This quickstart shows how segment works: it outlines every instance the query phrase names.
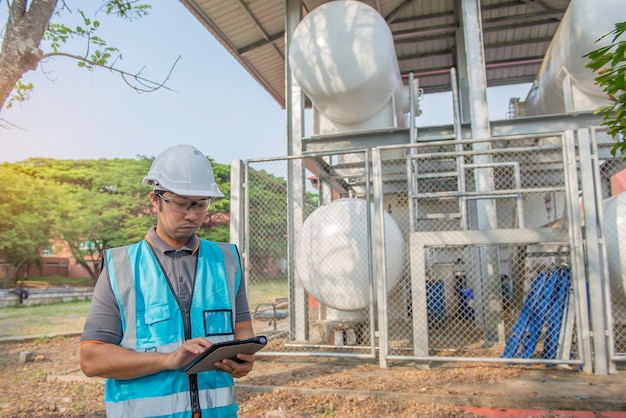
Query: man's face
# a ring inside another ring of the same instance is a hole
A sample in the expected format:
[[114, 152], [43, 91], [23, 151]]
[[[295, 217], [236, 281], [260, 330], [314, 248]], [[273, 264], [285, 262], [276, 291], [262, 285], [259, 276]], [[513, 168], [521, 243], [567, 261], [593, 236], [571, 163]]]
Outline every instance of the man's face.
[[204, 220], [210, 204], [210, 199], [205, 197], [197, 196], [181, 196], [168, 191], [159, 191], [150, 193], [150, 199], [153, 207], [156, 211], [158, 220], [157, 225], [157, 232], [159, 236], [171, 245], [176, 248], [183, 246], [194, 233]]

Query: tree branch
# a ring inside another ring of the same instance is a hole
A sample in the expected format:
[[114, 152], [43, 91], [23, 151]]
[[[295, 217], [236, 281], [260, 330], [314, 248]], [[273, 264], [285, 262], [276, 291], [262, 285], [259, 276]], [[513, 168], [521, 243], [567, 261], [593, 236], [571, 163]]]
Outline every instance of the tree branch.
[[16, 19], [16, 20], [22, 17], [26, 12], [26, 1], [24, 0], [15, 0], [13, 1], [13, 5], [10, 4], [8, 0], [7, 1], [7, 7], [10, 15], [12, 19]]
[[166, 77], [160, 82], [156, 82], [143, 77], [140, 75], [144, 67], [138, 72], [133, 74], [131, 73], [114, 67], [114, 64], [110, 65], [103, 65], [81, 56], [62, 52], [52, 52], [41, 55], [41, 60], [56, 56], [61, 56], [73, 59], [90, 65], [94, 67], [99, 67], [107, 69], [112, 72], [120, 74], [125, 83], [134, 90], [141, 93], [147, 93], [155, 91], [162, 88], [172, 91], [169, 87], [165, 86], [165, 84], [171, 77], [171, 75], [181, 56], [179, 55], [171, 67]]

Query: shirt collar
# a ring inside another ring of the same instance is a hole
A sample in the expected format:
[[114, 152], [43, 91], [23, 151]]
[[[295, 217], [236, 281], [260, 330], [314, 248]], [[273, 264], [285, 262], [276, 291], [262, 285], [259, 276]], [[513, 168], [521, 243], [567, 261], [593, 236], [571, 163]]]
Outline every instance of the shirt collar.
[[[154, 249], [159, 251], [164, 254], [168, 252], [175, 251], [177, 250], [160, 238], [156, 232], [156, 227], [152, 227], [148, 232], [145, 238], [146, 240]], [[178, 250], [188, 252], [192, 254], [196, 253], [199, 247], [199, 240], [195, 234], [191, 237], [190, 237], [186, 244]]]

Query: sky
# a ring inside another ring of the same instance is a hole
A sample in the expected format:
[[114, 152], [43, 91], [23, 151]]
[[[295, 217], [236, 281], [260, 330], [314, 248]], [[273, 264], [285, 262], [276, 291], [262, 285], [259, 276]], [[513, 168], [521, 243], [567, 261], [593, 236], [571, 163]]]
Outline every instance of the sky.
[[[122, 59], [119, 66], [131, 73], [141, 72], [146, 79], [159, 81], [166, 77], [172, 66], [180, 56], [167, 83], [168, 88], [149, 93], [138, 93], [126, 85], [119, 75], [101, 68], [91, 72], [77, 67], [75, 60], [59, 57], [45, 61], [37, 70], [27, 73], [22, 81], [35, 85], [30, 100], [1, 111], [0, 118], [12, 125], [9, 129], [0, 129], [0, 162], [16, 162], [32, 157], [46, 157], [60, 159], [134, 158], [138, 156], [155, 156], [167, 147], [181, 143], [192, 144], [218, 163], [227, 164], [236, 159], [243, 160], [283, 156], [287, 155], [285, 111], [247, 72], [179, 1], [155, 1], [148, 16], [129, 22], [100, 15], [99, 36], [121, 51]], [[444, 125], [452, 122], [450, 94], [425, 95], [421, 103], [422, 115], [417, 120], [417, 126]], [[491, 119], [503, 119], [507, 113], [509, 97], [525, 98], [529, 85], [519, 85], [489, 90], [488, 99]], [[7, 18], [6, 2], [0, 4], [0, 21], [3, 26]], [[82, 44], [74, 43], [68, 49], [79, 55], [85, 53]], [[71, 2], [66, 3], [87, 7], [101, 2]], [[96, 10], [84, 9], [89, 15]], [[76, 11], [69, 18], [77, 18]], [[307, 125], [304, 132], [311, 133]]]

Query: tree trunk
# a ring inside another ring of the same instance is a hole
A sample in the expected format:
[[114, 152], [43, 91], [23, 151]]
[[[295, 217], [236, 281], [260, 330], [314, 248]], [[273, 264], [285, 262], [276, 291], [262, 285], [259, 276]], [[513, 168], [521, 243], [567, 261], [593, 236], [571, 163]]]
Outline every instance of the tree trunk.
[[12, 276], [10, 270], [11, 266], [10, 263], [3, 263], [2, 265], [4, 269], [4, 275], [3, 286], [1, 286], [5, 289], [9, 287], [8, 286], [11, 276]]
[[27, 71], [36, 69], [41, 59], [42, 52], [39, 48], [40, 43], [47, 28], [53, 12], [57, 4], [57, 0], [32, 0], [28, 6], [27, 0], [14, 0], [8, 4], [8, 20], [0, 53], [0, 110], [3, 108], [15, 85]]

